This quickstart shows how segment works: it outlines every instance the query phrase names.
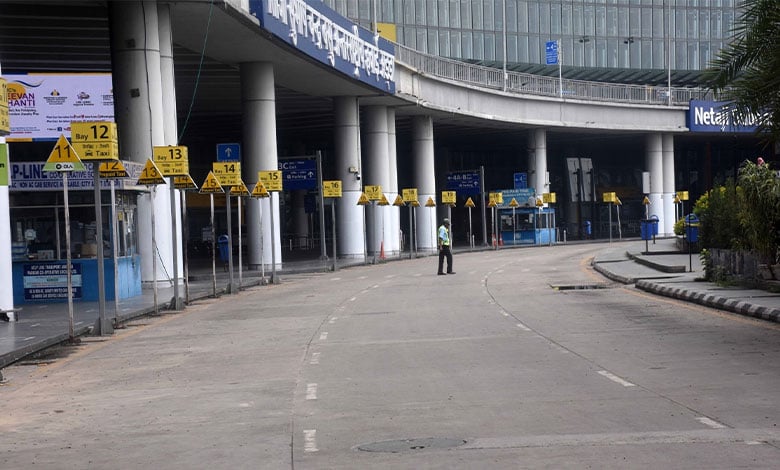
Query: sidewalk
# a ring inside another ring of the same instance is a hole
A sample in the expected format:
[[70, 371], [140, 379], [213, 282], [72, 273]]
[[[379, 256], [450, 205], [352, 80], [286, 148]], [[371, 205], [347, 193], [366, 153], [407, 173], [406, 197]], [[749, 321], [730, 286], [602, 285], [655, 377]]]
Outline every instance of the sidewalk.
[[648, 242], [649, 253], [646, 252], [646, 245], [644, 241], [617, 244], [600, 252], [592, 261], [593, 268], [610, 279], [626, 284], [635, 284], [637, 288], [655, 294], [674, 298], [761, 319], [780, 323], [780, 294], [754, 289], [721, 286], [715, 283], [700, 281], [704, 274], [698, 254], [681, 253], [677, 250], [674, 239], [659, 239], [654, 243]]
[[[626, 284], [635, 284], [637, 288], [656, 294], [675, 298], [780, 323], [780, 295], [758, 290], [727, 287], [696, 280], [703, 276], [702, 267], [697, 254], [690, 255], [676, 251], [673, 239], [659, 239], [655, 244], [648, 243], [649, 254], [645, 253], [645, 242], [637, 240], [628, 242], [600, 243], [603, 247], [592, 261], [594, 268], [608, 278]], [[22, 358], [68, 339], [68, 318], [67, 303], [24, 305], [15, 322], [0, 322], [0, 370]], [[153, 289], [145, 288], [141, 296], [120, 300], [118, 313], [112, 300], [106, 303], [105, 315], [117, 324], [138, 317], [155, 312]], [[213, 296], [215, 291], [210, 262], [192, 263], [189, 278], [189, 302]], [[99, 315], [97, 302], [74, 302], [74, 324], [76, 336], [85, 334], [94, 326]], [[276, 271], [278, 277], [294, 274], [331, 270], [332, 261], [309, 259], [284, 262], [283, 269]], [[242, 271], [241, 289], [271, 282], [272, 271], [266, 269], [264, 278], [259, 271]], [[158, 287], [158, 311], [167, 310], [173, 299], [173, 286]], [[228, 284], [228, 274], [219, 262], [216, 268], [216, 297], [225, 294]], [[365, 263], [339, 260], [338, 268]], [[237, 266], [233, 276], [234, 287], [240, 283]], [[183, 284], [179, 289], [180, 298], [186, 298]]]

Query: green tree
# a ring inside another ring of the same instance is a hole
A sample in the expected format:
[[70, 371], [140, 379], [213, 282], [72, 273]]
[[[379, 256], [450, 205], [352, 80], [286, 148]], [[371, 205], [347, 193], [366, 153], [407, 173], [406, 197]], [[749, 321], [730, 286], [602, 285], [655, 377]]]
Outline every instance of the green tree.
[[778, 252], [780, 245], [780, 181], [768, 163], [757, 165], [747, 160], [739, 169], [739, 184], [743, 197], [741, 204], [740, 217], [744, 235], [750, 247], [759, 254], [763, 261], [770, 264], [778, 262]]
[[704, 76], [706, 84], [715, 91], [719, 98], [730, 102], [724, 108], [734, 122], [744, 122], [749, 116], [757, 116], [758, 131], [767, 136], [767, 143], [780, 141], [780, 0], [745, 0], [742, 4], [742, 13], [735, 23], [730, 44], [719, 52], [717, 57], [710, 65]]

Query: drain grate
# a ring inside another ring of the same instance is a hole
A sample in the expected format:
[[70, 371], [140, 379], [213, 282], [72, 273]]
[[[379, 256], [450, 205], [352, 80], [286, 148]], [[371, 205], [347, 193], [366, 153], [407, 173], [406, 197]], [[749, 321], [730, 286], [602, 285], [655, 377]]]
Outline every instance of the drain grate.
[[370, 452], [378, 452], [397, 453], [415, 451], [419, 451], [427, 449], [443, 449], [457, 447], [466, 443], [467, 441], [462, 439], [446, 438], [418, 438], [414, 439], [407, 439], [383, 441], [359, 445], [357, 449], [361, 451]]
[[602, 283], [598, 283], [596, 284], [571, 284], [555, 285], [551, 285], [551, 288], [555, 290], [583, 290], [606, 289], [608, 286]]

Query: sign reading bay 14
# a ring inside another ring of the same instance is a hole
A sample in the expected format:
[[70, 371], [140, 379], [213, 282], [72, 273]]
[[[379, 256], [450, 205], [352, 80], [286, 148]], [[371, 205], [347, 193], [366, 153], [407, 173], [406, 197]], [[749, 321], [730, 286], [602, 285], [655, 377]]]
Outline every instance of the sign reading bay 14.
[[330, 66], [351, 77], [388, 93], [395, 93], [394, 69], [395, 65], [395, 53], [393, 43], [351, 22], [318, 0], [311, 0], [311, 5], [303, 0], [249, 0], [251, 14], [258, 18], [263, 27], [302, 52], [319, 61]]

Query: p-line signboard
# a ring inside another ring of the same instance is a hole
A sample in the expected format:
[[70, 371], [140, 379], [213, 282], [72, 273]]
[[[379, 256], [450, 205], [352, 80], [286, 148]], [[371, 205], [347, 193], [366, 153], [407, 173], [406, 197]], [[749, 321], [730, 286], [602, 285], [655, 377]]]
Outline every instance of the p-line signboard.
[[392, 43], [379, 35], [365, 29], [345, 18], [319, 0], [249, 0], [249, 12], [258, 19], [262, 27], [305, 54], [357, 80], [391, 94], [395, 93], [395, 51]]

